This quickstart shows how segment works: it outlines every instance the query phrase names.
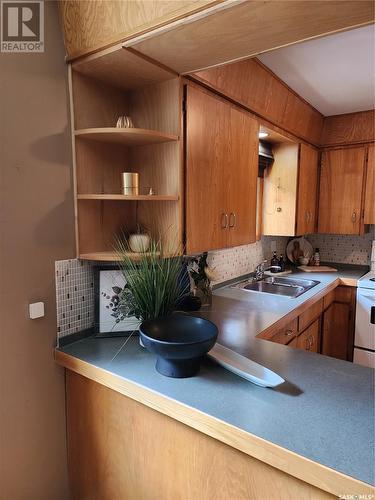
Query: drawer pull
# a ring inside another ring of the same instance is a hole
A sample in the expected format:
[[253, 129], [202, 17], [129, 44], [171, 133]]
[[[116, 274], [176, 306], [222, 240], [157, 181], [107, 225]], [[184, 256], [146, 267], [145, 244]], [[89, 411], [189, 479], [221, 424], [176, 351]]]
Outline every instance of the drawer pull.
[[356, 211], [353, 211], [352, 216], [351, 218], [353, 223], [355, 223], [357, 219], [357, 216]]

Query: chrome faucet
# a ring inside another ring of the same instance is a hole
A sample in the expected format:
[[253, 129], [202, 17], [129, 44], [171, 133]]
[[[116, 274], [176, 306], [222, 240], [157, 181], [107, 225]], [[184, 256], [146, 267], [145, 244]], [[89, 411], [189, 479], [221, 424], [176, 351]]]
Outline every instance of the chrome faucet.
[[267, 263], [267, 259], [263, 261], [257, 265], [255, 269], [254, 280], [257, 281], [264, 279], [265, 265]]
[[269, 261], [265, 260], [256, 266], [254, 274], [254, 281], [259, 281], [264, 279], [265, 272], [266, 270], [270, 270], [281, 271], [281, 267], [277, 265], [275, 265], [271, 266], [266, 269], [265, 270], [265, 265]]

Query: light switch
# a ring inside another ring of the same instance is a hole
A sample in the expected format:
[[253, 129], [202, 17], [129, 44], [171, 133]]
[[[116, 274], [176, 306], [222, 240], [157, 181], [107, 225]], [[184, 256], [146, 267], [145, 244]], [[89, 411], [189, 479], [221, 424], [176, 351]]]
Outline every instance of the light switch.
[[29, 304], [29, 315], [30, 319], [37, 319], [45, 316], [44, 302], [38, 302], [36, 303]]

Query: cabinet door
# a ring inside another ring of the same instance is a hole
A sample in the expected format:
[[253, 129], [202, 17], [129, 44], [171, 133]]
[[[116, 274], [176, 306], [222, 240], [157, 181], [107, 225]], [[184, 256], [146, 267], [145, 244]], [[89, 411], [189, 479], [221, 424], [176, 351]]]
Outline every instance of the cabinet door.
[[297, 212], [296, 217], [296, 235], [310, 234], [315, 232], [316, 209], [317, 201], [318, 165], [318, 150], [305, 144], [300, 144], [298, 183]]
[[364, 224], [375, 224], [375, 145], [370, 145], [368, 149], [367, 175], [366, 180], [365, 202], [364, 213]]
[[334, 302], [325, 312], [323, 318], [323, 323], [322, 354], [344, 360], [348, 360], [348, 336], [350, 321], [350, 306], [347, 304]]
[[299, 144], [288, 141], [272, 145], [274, 159], [273, 164], [265, 170], [264, 175], [263, 206], [262, 235], [285, 236], [290, 236], [295, 234], [296, 222], [296, 207], [298, 168]]
[[313, 352], [319, 352], [319, 334], [320, 320], [318, 319], [303, 332], [299, 335], [297, 339], [297, 343], [296, 347], [302, 349]]
[[204, 91], [188, 85], [186, 100], [186, 242], [186, 250], [189, 254], [226, 247], [229, 224], [229, 214], [227, 215], [229, 170], [234, 165], [228, 165], [230, 158], [228, 146], [230, 128], [231, 106]]
[[363, 146], [324, 151], [322, 155], [320, 186], [319, 210], [318, 233], [346, 234], [360, 234], [361, 230], [361, 203], [364, 172], [365, 147]]
[[227, 187], [228, 195], [229, 228], [228, 237], [228, 246], [237, 246], [252, 243], [256, 241], [256, 211], [257, 189], [258, 161], [258, 152], [259, 146], [258, 141], [259, 125], [257, 121], [245, 112], [232, 107], [230, 114], [230, 120], [229, 141], [227, 145], [228, 151], [228, 159], [227, 163], [229, 182]]

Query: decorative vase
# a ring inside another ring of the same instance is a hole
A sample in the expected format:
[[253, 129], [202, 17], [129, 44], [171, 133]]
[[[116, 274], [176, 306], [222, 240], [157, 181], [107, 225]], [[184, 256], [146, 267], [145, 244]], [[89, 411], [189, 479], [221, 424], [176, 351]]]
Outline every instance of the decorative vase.
[[129, 238], [129, 245], [131, 250], [136, 253], [143, 253], [147, 252], [150, 246], [150, 236], [147, 234], [132, 234]]
[[211, 350], [215, 343], [218, 335], [218, 329], [215, 324], [203, 318], [186, 315], [175, 314], [170, 316], [142, 322], [139, 330], [140, 336], [144, 343], [146, 349], [157, 356], [155, 369], [161, 374], [168, 377], [177, 378], [182, 378], [194, 376], [199, 370], [202, 357]]

